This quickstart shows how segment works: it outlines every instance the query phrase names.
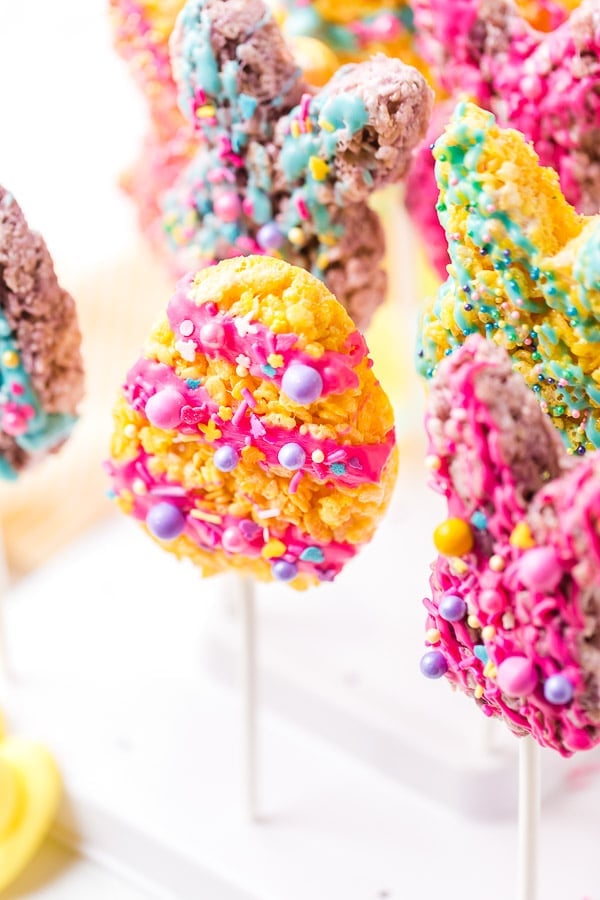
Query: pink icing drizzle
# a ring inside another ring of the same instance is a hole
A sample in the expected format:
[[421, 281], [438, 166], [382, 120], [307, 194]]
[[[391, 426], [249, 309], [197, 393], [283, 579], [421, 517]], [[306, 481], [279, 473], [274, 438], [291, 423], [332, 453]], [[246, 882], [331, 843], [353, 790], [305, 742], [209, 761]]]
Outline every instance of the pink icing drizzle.
[[[194, 342], [198, 351], [210, 358], [217, 356], [233, 363], [241, 353], [251, 360], [249, 373], [264, 380], [263, 368], [270, 354], [280, 354], [283, 358], [283, 365], [270, 380], [280, 387], [282, 374], [291, 362], [302, 363], [310, 366], [318, 371], [323, 381], [323, 396], [334, 393], [341, 393], [359, 386], [359, 379], [354, 369], [368, 354], [366, 343], [360, 332], [355, 331], [348, 337], [347, 348], [344, 353], [328, 350], [317, 360], [294, 347], [299, 338], [292, 333], [275, 334], [258, 322], [247, 322], [248, 334], [240, 334], [236, 325], [241, 319], [219, 313], [215, 305], [208, 303], [197, 306], [189, 296], [194, 275], [188, 275], [180, 280], [168, 308], [168, 317], [171, 328], [177, 336], [180, 332], [181, 323], [191, 321], [195, 329], [188, 338]], [[223, 337], [217, 346], [202, 340], [202, 328], [207, 325], [223, 328]]]
[[[200, 440], [198, 424], [206, 425], [212, 419], [222, 435], [212, 442], [215, 449], [227, 445], [240, 450], [251, 443], [264, 453], [266, 464], [280, 468], [277, 455], [284, 444], [294, 441], [302, 446], [306, 454], [306, 462], [300, 471], [308, 473], [318, 481], [332, 480], [348, 486], [378, 482], [395, 442], [394, 432], [390, 432], [382, 444], [341, 445], [330, 439], [317, 440], [309, 434], [303, 435], [297, 429], [291, 430], [266, 424], [249, 414], [250, 405], [246, 399], [240, 403], [231, 421], [223, 421], [218, 415], [218, 405], [211, 399], [203, 386], [191, 388], [166, 365], [147, 359], [139, 359], [128, 374], [124, 392], [132, 408], [143, 413], [148, 399], [166, 388], [174, 389], [184, 400], [183, 409], [188, 408], [195, 413], [191, 416], [187, 413], [188, 423], [184, 417], [174, 429], [183, 435], [197, 435]], [[313, 451], [323, 451], [324, 461], [320, 463], [312, 461]], [[346, 465], [346, 472], [331, 470], [331, 464], [342, 463]]]

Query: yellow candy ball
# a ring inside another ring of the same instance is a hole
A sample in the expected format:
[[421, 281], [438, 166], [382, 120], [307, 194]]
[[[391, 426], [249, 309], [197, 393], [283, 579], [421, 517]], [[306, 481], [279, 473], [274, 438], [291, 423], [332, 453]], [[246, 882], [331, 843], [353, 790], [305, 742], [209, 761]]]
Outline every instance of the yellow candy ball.
[[445, 556], [463, 556], [470, 552], [473, 546], [473, 535], [471, 527], [468, 522], [458, 518], [449, 518], [443, 522], [435, 529], [433, 537], [434, 544], [439, 553]]

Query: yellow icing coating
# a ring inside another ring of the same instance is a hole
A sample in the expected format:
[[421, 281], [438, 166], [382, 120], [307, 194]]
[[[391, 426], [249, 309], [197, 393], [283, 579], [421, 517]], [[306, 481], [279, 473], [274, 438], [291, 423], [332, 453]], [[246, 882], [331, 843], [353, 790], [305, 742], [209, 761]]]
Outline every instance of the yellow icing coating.
[[[116, 465], [135, 459], [141, 446], [152, 457], [149, 464], [154, 475], [165, 473], [171, 483], [182, 485], [188, 493], [196, 491], [198, 509], [211, 515], [251, 519], [263, 529], [269, 528], [268, 559], [281, 557], [281, 521], [297, 526], [309, 541], [361, 544], [369, 541], [391, 497], [397, 470], [397, 451], [394, 446], [378, 483], [366, 482], [352, 487], [330, 479], [323, 482], [303, 473], [294, 493], [290, 492], [290, 472], [278, 465], [261, 468], [262, 453], [255, 445], [243, 448], [240, 461], [231, 473], [216, 470], [213, 445], [198, 438], [155, 427], [120, 395], [114, 409], [114, 430], [109, 454]], [[199, 380], [221, 410], [236, 407], [246, 388], [257, 402], [253, 412], [264, 425], [289, 429], [291, 442], [304, 435], [345, 445], [383, 444], [394, 425], [392, 406], [376, 378], [367, 356], [353, 368], [359, 382], [356, 388], [324, 396], [304, 407], [290, 400], [271, 379], [250, 375], [238, 376], [235, 362], [198, 352], [193, 363], [184, 359], [177, 348], [178, 341], [165, 316], [154, 327], [144, 348], [145, 358], [166, 364], [182, 379]], [[346, 312], [321, 281], [301, 269], [265, 256], [230, 259], [197, 273], [190, 295], [197, 306], [210, 302], [245, 326], [260, 323], [276, 334], [297, 334], [295, 348], [318, 358], [326, 351], [347, 352], [347, 340], [357, 330]], [[234, 567], [261, 580], [271, 580], [271, 565], [267, 558], [252, 558], [220, 549], [204, 551], [184, 534], [168, 543], [157, 542], [179, 557], [190, 558], [206, 576]], [[116, 501], [126, 515], [133, 509], [131, 492], [122, 490]], [[289, 584], [300, 589], [308, 587], [314, 580], [302, 572]]]

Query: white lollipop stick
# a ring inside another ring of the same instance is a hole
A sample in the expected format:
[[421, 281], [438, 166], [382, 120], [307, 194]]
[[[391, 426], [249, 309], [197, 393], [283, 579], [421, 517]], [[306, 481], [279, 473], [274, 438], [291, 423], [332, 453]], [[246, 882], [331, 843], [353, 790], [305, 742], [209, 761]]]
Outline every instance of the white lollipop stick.
[[539, 835], [541, 813], [540, 768], [540, 752], [538, 744], [530, 736], [519, 739], [519, 786], [518, 809], [518, 881], [517, 900], [536, 900], [537, 896]]
[[495, 747], [496, 727], [495, 721], [493, 717], [488, 717], [484, 715], [482, 718], [484, 720], [479, 723], [479, 743], [481, 754], [486, 755], [492, 753]]
[[244, 755], [244, 795], [246, 812], [250, 821], [254, 822], [258, 820], [258, 756], [257, 747], [258, 741], [257, 662], [255, 594], [254, 582], [248, 577], [239, 577], [239, 583], [242, 612], [242, 691], [243, 713]]

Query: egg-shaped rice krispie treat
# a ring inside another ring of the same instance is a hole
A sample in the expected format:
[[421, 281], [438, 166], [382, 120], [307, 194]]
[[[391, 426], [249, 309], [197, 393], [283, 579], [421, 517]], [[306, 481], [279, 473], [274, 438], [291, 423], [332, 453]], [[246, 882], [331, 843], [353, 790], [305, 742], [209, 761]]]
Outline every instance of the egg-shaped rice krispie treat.
[[161, 546], [180, 557], [190, 558], [206, 576], [233, 568], [263, 581], [280, 580], [300, 589], [334, 578], [372, 537], [390, 499], [396, 475], [397, 459], [392, 408], [373, 372], [365, 341], [343, 308], [318, 278], [281, 260], [252, 256], [229, 260], [181, 279], [168, 305], [167, 314], [152, 331], [141, 358], [128, 373], [116, 404], [110, 459], [105, 463], [119, 507], [139, 521]]

